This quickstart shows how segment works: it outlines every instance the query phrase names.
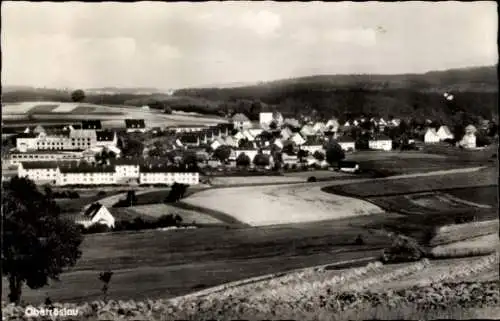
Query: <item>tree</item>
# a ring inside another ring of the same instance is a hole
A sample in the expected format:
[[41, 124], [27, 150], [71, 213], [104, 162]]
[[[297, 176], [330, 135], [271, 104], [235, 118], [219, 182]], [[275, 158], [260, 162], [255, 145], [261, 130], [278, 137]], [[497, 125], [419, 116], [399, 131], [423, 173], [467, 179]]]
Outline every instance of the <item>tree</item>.
[[163, 110], [164, 113], [167, 114], [172, 114], [173, 112], [171, 107], [169, 106], [165, 106]]
[[2, 274], [7, 277], [9, 284], [9, 301], [17, 304], [20, 302], [23, 284], [27, 284], [30, 289], [37, 289], [47, 285], [50, 279], [57, 279], [66, 267], [74, 266], [81, 255], [80, 246], [83, 239], [80, 229], [74, 223], [60, 217], [60, 209], [52, 199], [39, 191], [33, 181], [25, 178], [14, 177], [9, 181], [3, 182], [2, 203], [3, 225], [2, 260]]
[[136, 205], [138, 200], [136, 195], [135, 191], [132, 190], [127, 192], [127, 196], [126, 201], [125, 201], [128, 206], [132, 206]]
[[80, 102], [84, 101], [86, 96], [84, 91], [79, 89], [74, 91], [71, 94], [71, 100], [74, 102]]
[[330, 140], [326, 147], [326, 152], [325, 157], [327, 162], [331, 165], [336, 163], [345, 158], [345, 154], [341, 147], [336, 141], [332, 140]]
[[143, 153], [144, 149], [144, 144], [140, 141], [136, 139], [129, 139], [122, 150], [123, 156], [141, 157]]
[[270, 161], [268, 156], [261, 153], [258, 153], [254, 158], [253, 162], [255, 166], [262, 167], [268, 166], [270, 165]]
[[237, 166], [246, 167], [250, 166], [251, 162], [251, 160], [249, 156], [244, 153], [240, 153], [242, 154], [239, 154], [236, 160], [236, 164]]
[[301, 149], [297, 152], [297, 158], [298, 158], [301, 163], [302, 161], [302, 160], [308, 156], [308, 151]]
[[222, 162], [226, 162], [229, 158], [231, 154], [231, 149], [229, 146], [225, 145], [220, 145], [214, 152], [214, 157], [221, 161]]
[[112, 159], [116, 159], [116, 155], [114, 152], [107, 149], [103, 149], [100, 153], [96, 154], [95, 157], [96, 162], [100, 164], [104, 164], [108, 163], [108, 161]]
[[274, 131], [275, 130], [279, 129], [278, 128], [277, 122], [273, 120], [269, 125], [269, 128]]
[[325, 155], [321, 152], [317, 150], [317, 151], [314, 152], [313, 157], [319, 161], [323, 161], [325, 159]]

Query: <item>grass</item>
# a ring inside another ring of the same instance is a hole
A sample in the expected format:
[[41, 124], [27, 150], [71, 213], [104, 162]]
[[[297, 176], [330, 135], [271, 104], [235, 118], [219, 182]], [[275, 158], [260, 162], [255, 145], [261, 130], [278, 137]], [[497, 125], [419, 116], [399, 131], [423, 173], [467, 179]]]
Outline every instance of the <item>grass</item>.
[[253, 226], [257, 226], [327, 220], [383, 212], [380, 208], [370, 203], [361, 200], [323, 193], [319, 186], [297, 185], [290, 185], [286, 186], [261, 186], [260, 188], [250, 187], [227, 188], [202, 191], [184, 199], [183, 202], [192, 205], [222, 212], [232, 216], [240, 221]]
[[491, 158], [491, 153], [486, 154], [481, 152], [472, 155], [476, 157], [469, 156], [469, 152], [450, 154], [429, 153], [419, 151], [401, 152], [397, 151], [387, 152], [368, 151], [370, 152], [357, 152], [349, 156], [349, 160], [358, 161], [362, 170], [370, 172], [371, 171], [384, 175], [390, 175], [409, 174], [447, 169], [451, 169], [486, 165]]
[[113, 192], [108, 192], [103, 196], [98, 196], [96, 190], [94, 193], [85, 195], [82, 193], [80, 191], [81, 197], [76, 199], [56, 199], [56, 203], [61, 207], [62, 212], [78, 212], [82, 211], [84, 207], [90, 204], [98, 201], [103, 198], [119, 194], [117, 191]]
[[[335, 221], [278, 227], [248, 228], [240, 229], [210, 228], [166, 232], [158, 231], [126, 232], [87, 235], [82, 247], [83, 255], [76, 267], [61, 276], [61, 282], [55, 282], [51, 286], [37, 290], [24, 289], [23, 296], [27, 302], [42, 302], [47, 292], [53, 301], [73, 302], [100, 298], [100, 284], [97, 278], [98, 273], [109, 268], [115, 272], [110, 288], [110, 297], [114, 299], [126, 299], [167, 298], [189, 293], [196, 289], [203, 288], [241, 279], [272, 273], [347, 260], [376, 256], [391, 241], [386, 237], [369, 234], [362, 228], [349, 226], [350, 220]], [[358, 234], [362, 234], [368, 245], [364, 246], [354, 245], [354, 240]], [[382, 219], [382, 217], [360, 218], [355, 219], [364, 222]], [[7, 283], [3, 282], [2, 296], [6, 295]]]
[[182, 209], [177, 207], [166, 204], [151, 204], [145, 205], [134, 206], [127, 208], [114, 208], [113, 211], [129, 211], [141, 217], [146, 217], [150, 219], [158, 218], [161, 216], [171, 214], [175, 215], [179, 215], [182, 219], [183, 224], [199, 224], [203, 225], [210, 224], [222, 224], [221, 221], [209, 215], [200, 213], [199, 212]]
[[419, 193], [410, 193], [402, 195], [390, 196], [381, 196], [368, 198], [369, 201], [389, 211], [401, 212], [407, 214], [440, 213], [454, 209], [463, 211], [464, 212], [487, 208], [496, 208], [497, 204], [497, 186], [486, 186], [484, 187], [469, 187], [463, 188], [435, 190], [431, 192]]
[[467, 257], [474, 256], [491, 254], [500, 249], [500, 243], [498, 233], [490, 234], [453, 243], [434, 247], [430, 250], [430, 254], [435, 258], [462, 257]]
[[371, 197], [390, 196], [402, 195], [412, 193], [424, 192], [458, 188], [466, 188], [490, 186], [497, 185], [498, 181], [496, 177], [497, 171], [495, 168], [487, 168], [482, 170], [471, 172], [467, 172], [444, 175], [439, 175], [416, 177], [385, 180], [378, 180], [359, 183], [332, 186], [324, 188], [323, 191], [336, 194], [367, 198]]

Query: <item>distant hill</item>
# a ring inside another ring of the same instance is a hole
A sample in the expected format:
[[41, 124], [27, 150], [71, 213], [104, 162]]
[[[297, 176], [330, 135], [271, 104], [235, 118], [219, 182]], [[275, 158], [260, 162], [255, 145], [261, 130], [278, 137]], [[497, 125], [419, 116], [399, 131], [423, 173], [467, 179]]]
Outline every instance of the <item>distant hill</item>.
[[[491, 119], [498, 116], [498, 83], [496, 66], [491, 66], [427, 72], [423, 74], [385, 75], [321, 75], [279, 80], [237, 87], [237, 83], [225, 84], [231, 88], [192, 88], [177, 90], [173, 93], [153, 88], [93, 88], [86, 90], [86, 102], [105, 105], [130, 105], [134, 106], [153, 105], [157, 108], [169, 107], [173, 110], [221, 115], [231, 112], [243, 112], [255, 119], [258, 115], [258, 110], [267, 107], [280, 111], [286, 116], [293, 116], [315, 112], [321, 117], [336, 116], [342, 118], [349, 114], [369, 114], [381, 116], [432, 118], [445, 121], [459, 111]], [[13, 88], [2, 88], [2, 102], [33, 101], [70, 101], [70, 91], [51, 89], [39, 89], [17, 86]], [[452, 92], [456, 98], [451, 102], [445, 101], [443, 92]]]
[[102, 88], [94, 88], [84, 89], [85, 92], [91, 94], [133, 94], [138, 95], [159, 94], [169, 94], [173, 93], [173, 90], [164, 90], [156, 88], [130, 88], [108, 87], [104, 87]]
[[[490, 118], [497, 114], [498, 91], [497, 66], [491, 66], [428, 72], [423, 74], [387, 75], [322, 75], [278, 80], [251, 86], [221, 89], [217, 88], [187, 89], [177, 90], [173, 96], [186, 96], [215, 101], [232, 102], [239, 100], [248, 100], [259, 101], [273, 106], [281, 112], [292, 115], [315, 110], [326, 117], [333, 115], [342, 116], [346, 113], [403, 116], [435, 117], [445, 119], [451, 114], [459, 110], [476, 114]], [[453, 103], [446, 102], [443, 97], [443, 92], [452, 92], [455, 96]]]

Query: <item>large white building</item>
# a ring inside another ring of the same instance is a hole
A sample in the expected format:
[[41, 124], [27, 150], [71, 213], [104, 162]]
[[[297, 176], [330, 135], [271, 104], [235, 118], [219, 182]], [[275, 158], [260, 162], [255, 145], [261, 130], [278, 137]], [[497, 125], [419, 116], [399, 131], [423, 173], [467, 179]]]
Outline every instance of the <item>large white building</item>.
[[74, 151], [38, 151], [16, 152], [12, 152], [9, 157], [9, 161], [10, 165], [18, 165], [22, 162], [59, 161], [76, 161], [81, 160], [84, 156], [84, 152]]
[[140, 175], [139, 182], [144, 185], [151, 184], [164, 184], [171, 185], [175, 183], [193, 185], [199, 184], [199, 172], [180, 172], [174, 168], [170, 168], [166, 166], [141, 166], [140, 171]]
[[25, 162], [18, 164], [18, 176], [27, 178], [34, 181], [37, 184], [57, 184], [58, 179], [60, 175], [58, 164], [55, 162]]
[[68, 130], [60, 131], [56, 133], [47, 133], [44, 131], [37, 134], [33, 133], [25, 133], [19, 134], [16, 138], [16, 147], [19, 151], [24, 152], [32, 150], [66, 150], [86, 150], [97, 146], [106, 147], [117, 147], [117, 137], [115, 132], [101, 131], [97, 131], [94, 129], [85, 129], [81, 128], [75, 129], [69, 126]]
[[61, 186], [68, 185], [108, 185], [117, 184], [117, 176], [114, 166], [99, 166], [76, 164], [59, 166], [60, 175], [59, 176], [56, 184]]

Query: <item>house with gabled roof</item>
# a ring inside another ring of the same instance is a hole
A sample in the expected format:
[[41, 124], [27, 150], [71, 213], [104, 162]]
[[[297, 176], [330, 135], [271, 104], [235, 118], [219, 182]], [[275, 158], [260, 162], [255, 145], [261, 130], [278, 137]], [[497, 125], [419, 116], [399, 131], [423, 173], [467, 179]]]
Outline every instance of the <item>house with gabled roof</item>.
[[215, 150], [219, 147], [223, 145], [225, 145], [225, 140], [223, 138], [219, 137], [215, 137], [211, 142], [210, 144], [210, 148], [213, 150]]
[[237, 147], [238, 145], [238, 140], [237, 140], [231, 136], [227, 136], [226, 138], [225, 136], [225, 142], [224, 146], [225, 145], [232, 147]]
[[338, 137], [336, 140], [337, 142], [341, 147], [344, 151], [355, 151], [355, 140], [351, 137], [347, 135], [345, 135]]
[[308, 136], [311, 136], [316, 135], [317, 131], [314, 129], [312, 125], [308, 124], [306, 124], [301, 128], [300, 133], [304, 138]]
[[313, 126], [313, 130], [317, 133], [323, 133], [327, 128], [325, 123], [321, 122], [316, 122]]
[[329, 131], [334, 132], [334, 133], [338, 132], [340, 125], [337, 119], [336, 118], [332, 118], [324, 125], [326, 126], [326, 130]]
[[242, 130], [242, 129], [251, 128], [252, 128], [253, 125], [249, 118], [245, 115], [241, 113], [236, 113], [231, 119], [231, 120], [234, 126], [234, 128]]
[[317, 136], [309, 136], [308, 138], [307, 136], [305, 143], [300, 146], [300, 149], [308, 151], [311, 155], [318, 151], [322, 150], [325, 143], [324, 139], [321, 138]]
[[388, 151], [392, 150], [392, 139], [387, 136], [383, 134], [375, 134], [374, 137], [369, 140], [369, 149], [376, 150], [381, 150]]
[[300, 133], [295, 133], [288, 139], [291, 141], [297, 146], [300, 146], [306, 142], [306, 141], [302, 136]]
[[477, 141], [476, 134], [477, 130], [475, 126], [471, 125], [468, 125], [465, 129], [465, 134], [462, 139], [458, 144], [460, 146], [467, 149], [473, 149], [477, 147]]
[[146, 127], [144, 119], [125, 119], [125, 125], [127, 133], [135, 132], [139, 132], [143, 133], [146, 132]]
[[114, 228], [115, 224], [115, 219], [113, 215], [109, 211], [106, 207], [99, 203], [94, 203], [85, 209], [83, 213], [79, 215], [73, 216], [75, 223], [84, 227], [87, 228], [93, 225], [100, 224], [105, 225], [110, 228]]
[[243, 135], [243, 131], [238, 131], [231, 137], [237, 141], [241, 140], [242, 139], [246, 138], [244, 134]]
[[435, 129], [433, 128], [428, 128], [425, 133], [424, 138], [424, 143], [429, 144], [433, 144], [438, 143], [440, 142], [440, 138]]
[[442, 125], [437, 132], [437, 134], [439, 137], [441, 141], [443, 141], [447, 139], [453, 139], [454, 137], [454, 136], [448, 126], [444, 125]]
[[34, 128], [33, 133], [37, 134], [44, 133], [46, 132], [43, 126], [39, 125], [38, 125]]
[[280, 133], [280, 137], [285, 140], [288, 140], [293, 134], [293, 133], [290, 128], [286, 127], [282, 129]]

